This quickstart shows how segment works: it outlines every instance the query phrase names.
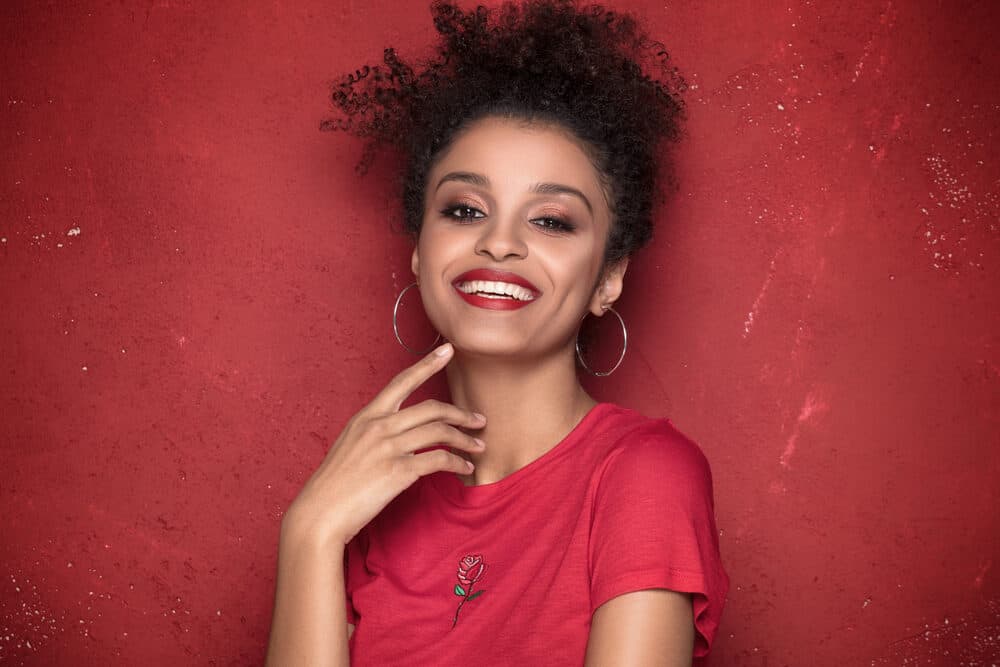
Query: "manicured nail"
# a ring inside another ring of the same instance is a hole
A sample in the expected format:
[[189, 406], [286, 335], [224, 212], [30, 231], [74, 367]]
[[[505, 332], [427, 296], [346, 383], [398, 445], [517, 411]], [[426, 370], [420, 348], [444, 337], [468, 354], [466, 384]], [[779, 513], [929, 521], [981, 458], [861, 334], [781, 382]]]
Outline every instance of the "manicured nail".
[[446, 356], [450, 354], [452, 350], [452, 346], [450, 343], [446, 343], [441, 346], [435, 351], [435, 355], [442, 357]]
[[470, 471], [473, 470], [474, 470], [474, 465], [471, 461], [467, 460], [466, 461], [466, 466]]
[[473, 414], [473, 418], [478, 422], [484, 422], [486, 421], [486, 417], [479, 413], [475, 413], [475, 411]]
[[474, 440], [479, 447], [481, 448], [485, 448], [486, 444], [484, 441], [478, 438], [474, 438]]

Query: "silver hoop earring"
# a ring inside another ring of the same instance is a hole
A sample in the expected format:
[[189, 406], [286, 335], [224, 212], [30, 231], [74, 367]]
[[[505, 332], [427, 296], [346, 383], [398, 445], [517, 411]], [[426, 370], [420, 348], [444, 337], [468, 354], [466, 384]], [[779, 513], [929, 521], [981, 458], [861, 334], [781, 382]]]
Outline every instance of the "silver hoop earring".
[[399, 307], [405, 293], [412, 288], [418, 285], [414, 282], [404, 288], [397, 297], [394, 307], [393, 314], [393, 328], [396, 339], [401, 346], [409, 352], [416, 355], [422, 355], [431, 351], [438, 343], [442, 339], [439, 332], [434, 342], [427, 348], [421, 351], [415, 350], [402, 341], [398, 327], [397, 318]]
[[627, 329], [623, 319], [619, 313], [610, 306], [604, 307], [605, 312], [609, 311], [615, 315], [619, 322], [622, 329], [623, 337], [623, 347], [617, 361], [611, 369], [607, 371], [595, 371], [589, 367], [583, 358], [580, 348], [578, 336], [575, 347], [576, 355], [581, 365], [589, 374], [599, 377], [605, 377], [611, 375], [619, 367], [623, 360], [627, 349]]

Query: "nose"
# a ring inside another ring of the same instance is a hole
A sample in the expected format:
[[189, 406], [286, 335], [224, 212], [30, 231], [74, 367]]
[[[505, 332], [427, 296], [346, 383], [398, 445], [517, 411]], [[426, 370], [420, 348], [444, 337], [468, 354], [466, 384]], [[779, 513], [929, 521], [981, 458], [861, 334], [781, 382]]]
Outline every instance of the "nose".
[[527, 247], [521, 235], [521, 230], [517, 220], [506, 220], [497, 218], [480, 227], [482, 232], [476, 243], [475, 250], [476, 254], [489, 257], [496, 261], [502, 261], [506, 259], [524, 258], [527, 254]]

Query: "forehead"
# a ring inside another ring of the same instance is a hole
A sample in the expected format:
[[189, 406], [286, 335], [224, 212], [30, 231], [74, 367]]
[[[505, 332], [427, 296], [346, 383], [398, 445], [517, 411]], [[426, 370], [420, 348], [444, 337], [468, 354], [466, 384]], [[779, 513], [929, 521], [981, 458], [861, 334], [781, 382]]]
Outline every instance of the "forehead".
[[429, 186], [433, 187], [440, 175], [456, 169], [472, 171], [486, 176], [492, 187], [520, 187], [542, 182], [562, 183], [584, 191], [593, 196], [592, 200], [606, 204], [600, 175], [581, 143], [567, 130], [551, 123], [494, 117], [477, 120], [458, 135], [438, 159], [430, 173]]

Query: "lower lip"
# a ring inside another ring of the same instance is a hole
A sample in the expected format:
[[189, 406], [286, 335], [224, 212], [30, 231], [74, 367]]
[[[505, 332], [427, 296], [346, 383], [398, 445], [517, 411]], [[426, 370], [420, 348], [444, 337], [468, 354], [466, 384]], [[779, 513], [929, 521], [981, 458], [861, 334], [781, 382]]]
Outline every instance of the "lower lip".
[[493, 310], [516, 310], [533, 303], [533, 300], [523, 301], [512, 298], [490, 298], [484, 297], [474, 294], [466, 293], [455, 287], [456, 292], [468, 303], [476, 307]]

